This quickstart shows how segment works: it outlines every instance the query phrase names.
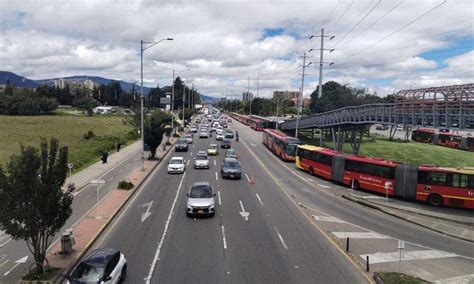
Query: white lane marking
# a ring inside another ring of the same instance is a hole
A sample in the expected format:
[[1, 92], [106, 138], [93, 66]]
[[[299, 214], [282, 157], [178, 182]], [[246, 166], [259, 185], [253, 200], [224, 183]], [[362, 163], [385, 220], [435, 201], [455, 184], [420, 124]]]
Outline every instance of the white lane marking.
[[332, 232], [333, 236], [334, 235], [338, 238], [344, 238], [344, 239], [348, 237], [352, 239], [392, 239], [391, 237], [373, 232]]
[[220, 191], [218, 191], [218, 203], [220, 207], [221, 205], [221, 198]]
[[218, 181], [218, 175], [216, 171], [215, 173], [216, 181]]
[[111, 177], [107, 180], [111, 181], [115, 178], [113, 177]]
[[469, 274], [471, 275], [465, 275], [449, 278], [437, 280], [432, 283], [439, 284], [445, 284], [452, 283], [461, 284], [465, 284], [474, 283], [474, 274]]
[[311, 182], [314, 181], [313, 179], [309, 178], [306, 179]]
[[[10, 261], [10, 259], [5, 260], [3, 263], [0, 263], [0, 269], [2, 267]], [[6, 257], [6, 255], [3, 256]], [[3, 261], [3, 258], [2, 259]]]
[[276, 227], [274, 225], [274, 230], [275, 230], [282, 244], [285, 249], [289, 249], [288, 248], [283, 238]]
[[329, 189], [331, 187], [329, 186], [318, 183], [316, 185], [323, 188]]
[[351, 196], [360, 198], [365, 199], [385, 199], [385, 197], [379, 196], [371, 196], [355, 195], [354, 194]]
[[245, 175], [249, 183], [250, 183], [250, 179], [248, 175], [247, 174], [246, 172]]
[[187, 161], [187, 166], [189, 166], [190, 160]]
[[191, 151], [190, 155], [192, 156], [193, 155], [193, 151]]
[[119, 174], [123, 172], [122, 168], [121, 170], [119, 170], [118, 174], [119, 172]]
[[[402, 260], [407, 260], [405, 261], [411, 260], [434, 259], [439, 258], [458, 257], [459, 255], [442, 251], [434, 250], [424, 250], [420, 251], [406, 251]], [[369, 262], [372, 264], [391, 262], [395, 262], [399, 261], [399, 251], [395, 252], [391, 252], [387, 253], [381, 252], [370, 254], [364, 254], [359, 256], [365, 260], [368, 255], [369, 257]]]
[[21, 264], [23, 264], [27, 262], [28, 256], [24, 256], [26, 257], [23, 257], [15, 261], [15, 263], [12, 268], [4, 273], [3, 276], [6, 276], [10, 273], [18, 266]]
[[245, 221], [248, 221], [249, 217], [249, 212], [246, 212], [244, 208], [243, 204], [241, 200], [239, 200], [239, 201], [241, 208], [242, 211], [239, 212], [239, 214], [243, 217]]
[[258, 194], [257, 192], [256, 195], [258, 199], [262, 206], [264, 205], [259, 195]]
[[173, 215], [173, 212], [181, 189], [185, 176], [186, 173], [184, 173], [179, 185], [171, 208], [168, 217], [167, 222], [166, 220], [164, 231], [155, 253], [153, 261], [150, 268], [148, 276], [146, 280], [147, 284], [151, 283], [151, 280], [158, 261], [162, 246], [163, 246], [164, 240], [167, 233], [170, 222]]
[[214, 162], [214, 166], [216, 166], [216, 160], [212, 161]]
[[4, 246], [13, 239], [11, 238], [8, 239], [8, 240], [1, 244], [0, 243], [0, 248]]
[[322, 216], [312, 215], [312, 217], [316, 220], [322, 221], [325, 222], [343, 223], [347, 223], [348, 222], [339, 219], [335, 217], [329, 216]]
[[227, 249], [227, 244], [226, 240], [225, 233], [224, 225], [221, 225], [222, 236], [223, 240], [223, 245], [224, 249]]

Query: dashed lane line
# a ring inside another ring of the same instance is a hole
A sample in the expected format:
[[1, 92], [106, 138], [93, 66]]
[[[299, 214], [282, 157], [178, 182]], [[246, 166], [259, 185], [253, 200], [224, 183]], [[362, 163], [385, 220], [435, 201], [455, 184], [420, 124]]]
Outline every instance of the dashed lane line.
[[262, 206], [264, 205], [259, 195], [258, 194], [257, 192], [256, 195], [259, 201]]
[[215, 174], [216, 181], [218, 181], [218, 175], [216, 171]]
[[221, 198], [220, 191], [216, 192], [218, 193], [218, 203], [220, 207], [221, 205]]
[[225, 234], [225, 230], [224, 225], [221, 225], [222, 237], [223, 241], [223, 245], [224, 249], [227, 249], [227, 244]]
[[282, 236], [279, 232], [277, 228], [274, 226], [274, 230], [275, 230], [282, 244], [285, 249], [289, 249], [288, 248]]

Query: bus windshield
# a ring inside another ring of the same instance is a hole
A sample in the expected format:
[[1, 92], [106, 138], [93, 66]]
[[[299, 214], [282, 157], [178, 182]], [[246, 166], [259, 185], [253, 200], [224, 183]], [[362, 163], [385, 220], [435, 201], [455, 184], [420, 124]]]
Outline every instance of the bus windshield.
[[299, 144], [290, 144], [286, 146], [286, 153], [291, 156], [295, 156], [296, 154], [296, 149], [298, 145]]

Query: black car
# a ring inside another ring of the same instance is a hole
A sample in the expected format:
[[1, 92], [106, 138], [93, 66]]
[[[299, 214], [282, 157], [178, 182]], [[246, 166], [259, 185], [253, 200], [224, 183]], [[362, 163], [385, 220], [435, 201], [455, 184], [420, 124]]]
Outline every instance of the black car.
[[225, 129], [224, 133], [224, 137], [227, 138], [234, 138], [234, 133], [231, 129], [227, 128], [228, 129]]
[[233, 158], [225, 158], [222, 164], [221, 173], [222, 178], [230, 178], [241, 179], [241, 167], [240, 163], [237, 159]]
[[231, 147], [231, 140], [226, 138], [224, 138], [221, 143], [221, 148], [223, 148], [230, 149]]
[[180, 139], [176, 142], [175, 146], [175, 150], [176, 152], [180, 151], [184, 151], [187, 152], [188, 150], [188, 140], [186, 139]]
[[68, 283], [118, 283], [124, 280], [126, 276], [127, 264], [125, 257], [120, 251], [112, 248], [104, 248], [95, 250], [87, 256], [76, 266], [68, 279]]

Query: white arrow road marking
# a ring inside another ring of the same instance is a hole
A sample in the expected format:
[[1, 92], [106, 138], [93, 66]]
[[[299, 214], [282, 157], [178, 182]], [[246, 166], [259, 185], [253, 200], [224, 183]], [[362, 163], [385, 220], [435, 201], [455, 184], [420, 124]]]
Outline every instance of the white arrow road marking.
[[148, 202], [142, 205], [142, 207], [146, 207], [147, 208], [145, 212], [143, 214], [142, 212], [141, 219], [142, 224], [152, 213], [150, 211], [152, 204], [153, 206], [153, 201], [149, 201], [151, 202]]
[[256, 195], [258, 199], [262, 206], [264, 205], [259, 195], [258, 194], [257, 192]]
[[220, 207], [221, 205], [221, 198], [220, 191], [218, 191], [218, 203]]
[[276, 227], [274, 225], [274, 230], [275, 230], [281, 242], [285, 249], [289, 249], [288, 248], [283, 238]]
[[19, 259], [15, 261], [15, 265], [9, 270], [2, 275], [5, 276], [6, 276], [18, 266], [21, 264], [26, 263], [26, 262], [28, 258], [28, 256], [26, 256], [24, 257]]
[[244, 218], [245, 221], [248, 221], [249, 217], [249, 212], [246, 212], [244, 208], [243, 204], [241, 200], [239, 200], [239, 201], [241, 208], [242, 211], [238, 213]]
[[226, 241], [225, 232], [224, 225], [221, 226], [223, 241], [223, 245], [224, 249], [227, 249], [227, 245]]
[[173, 215], [174, 207], [175, 209], [176, 204], [186, 173], [184, 173], [181, 180], [179, 185], [171, 208], [169, 212], [168, 218], [165, 224], [165, 228], [164, 229], [163, 234], [156, 250], [153, 261], [150, 268], [149, 273], [146, 279], [146, 284], [150, 284], [151, 282], [152, 276], [156, 267], [158, 261], [162, 246], [163, 246], [164, 240], [167, 233], [170, 222]]

